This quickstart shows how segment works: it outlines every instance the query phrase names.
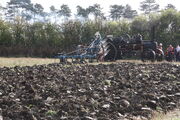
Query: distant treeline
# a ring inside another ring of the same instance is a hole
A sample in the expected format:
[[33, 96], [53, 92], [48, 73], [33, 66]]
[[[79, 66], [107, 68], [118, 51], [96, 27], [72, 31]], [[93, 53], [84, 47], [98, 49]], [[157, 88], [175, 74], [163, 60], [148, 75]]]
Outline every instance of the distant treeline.
[[119, 36], [127, 34], [134, 35], [138, 33], [142, 34], [143, 39], [151, 39], [152, 34], [151, 29], [155, 25], [155, 37], [157, 41], [163, 43], [164, 49], [169, 44], [175, 45], [180, 44], [180, 12], [174, 9], [168, 9], [157, 13], [153, 13], [146, 15], [141, 15], [137, 16], [131, 20], [121, 20], [111, 21], [99, 19], [82, 21], [78, 20], [68, 20], [60, 24], [48, 22], [28, 22], [21, 17], [17, 17], [11, 22], [4, 20], [0, 20], [0, 56], [18, 56], [41, 57], [53, 57], [56, 53], [66, 51], [70, 51], [73, 49], [75, 49], [78, 44], [86, 44], [90, 43], [95, 32], [98, 31], [102, 34], [103, 37], [107, 35]]

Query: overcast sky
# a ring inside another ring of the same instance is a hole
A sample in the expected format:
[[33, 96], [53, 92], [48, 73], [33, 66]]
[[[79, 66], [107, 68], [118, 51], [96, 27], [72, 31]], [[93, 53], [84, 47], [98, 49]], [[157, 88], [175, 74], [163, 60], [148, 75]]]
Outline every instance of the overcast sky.
[[[96, 3], [100, 4], [103, 9], [103, 12], [107, 14], [109, 11], [109, 6], [115, 4], [121, 5], [125, 5], [127, 4], [131, 5], [132, 8], [136, 10], [139, 10], [140, 2], [145, 1], [143, 0], [31, 0], [33, 4], [34, 3], [40, 3], [45, 9], [45, 11], [49, 11], [49, 7], [52, 5], [54, 5], [58, 10], [62, 4], [67, 4], [69, 6], [73, 13], [74, 15], [76, 12], [76, 6], [79, 5], [85, 8]], [[165, 8], [163, 7], [170, 3], [174, 5], [179, 11], [180, 9], [180, 0], [156, 0], [156, 1], [160, 6], [160, 8]], [[7, 2], [11, 1], [9, 0], [0, 0], [0, 4], [4, 6], [6, 3]]]

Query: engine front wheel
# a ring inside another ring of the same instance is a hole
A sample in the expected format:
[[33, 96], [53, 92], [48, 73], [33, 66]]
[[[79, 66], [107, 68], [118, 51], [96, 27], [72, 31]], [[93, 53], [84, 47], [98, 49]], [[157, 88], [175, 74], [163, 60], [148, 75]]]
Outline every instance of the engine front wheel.
[[150, 50], [143, 51], [141, 55], [141, 60], [144, 62], [148, 61], [155, 62], [156, 56], [156, 55], [155, 51], [154, 51], [150, 49]]

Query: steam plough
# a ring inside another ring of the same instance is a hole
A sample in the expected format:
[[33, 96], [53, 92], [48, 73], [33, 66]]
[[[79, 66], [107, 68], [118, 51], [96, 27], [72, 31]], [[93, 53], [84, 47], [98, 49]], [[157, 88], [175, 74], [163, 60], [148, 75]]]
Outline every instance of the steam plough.
[[139, 34], [132, 37], [131, 37], [128, 35], [117, 37], [116, 38], [111, 35], [108, 36], [104, 38], [101, 38], [101, 36], [98, 31], [95, 35], [94, 39], [89, 46], [78, 45], [77, 49], [75, 51], [68, 53], [64, 54], [60, 53], [55, 57], [60, 59], [60, 62], [66, 63], [70, 58], [73, 62], [77, 61], [82, 63], [87, 61], [92, 62], [95, 60], [98, 61], [113, 61], [124, 58], [126, 56], [130, 54], [132, 55], [139, 54], [142, 61], [146, 61], [149, 60], [153, 62], [156, 60], [158, 61], [162, 61], [164, 57], [164, 54], [162, 50], [158, 48], [158, 43], [153, 40], [142, 40], [142, 36]]

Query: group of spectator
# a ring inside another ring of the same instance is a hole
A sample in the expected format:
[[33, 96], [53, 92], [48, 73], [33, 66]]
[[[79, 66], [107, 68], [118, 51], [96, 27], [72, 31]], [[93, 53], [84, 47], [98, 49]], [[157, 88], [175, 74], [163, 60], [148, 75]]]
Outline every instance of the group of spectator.
[[[171, 61], [176, 60], [174, 61], [178, 61], [176, 62], [180, 61], [180, 47], [178, 44], [175, 48], [171, 45], [169, 45], [165, 53], [166, 60]], [[162, 45], [161, 43], [160, 43], [159, 47], [160, 45], [162, 50]]]

